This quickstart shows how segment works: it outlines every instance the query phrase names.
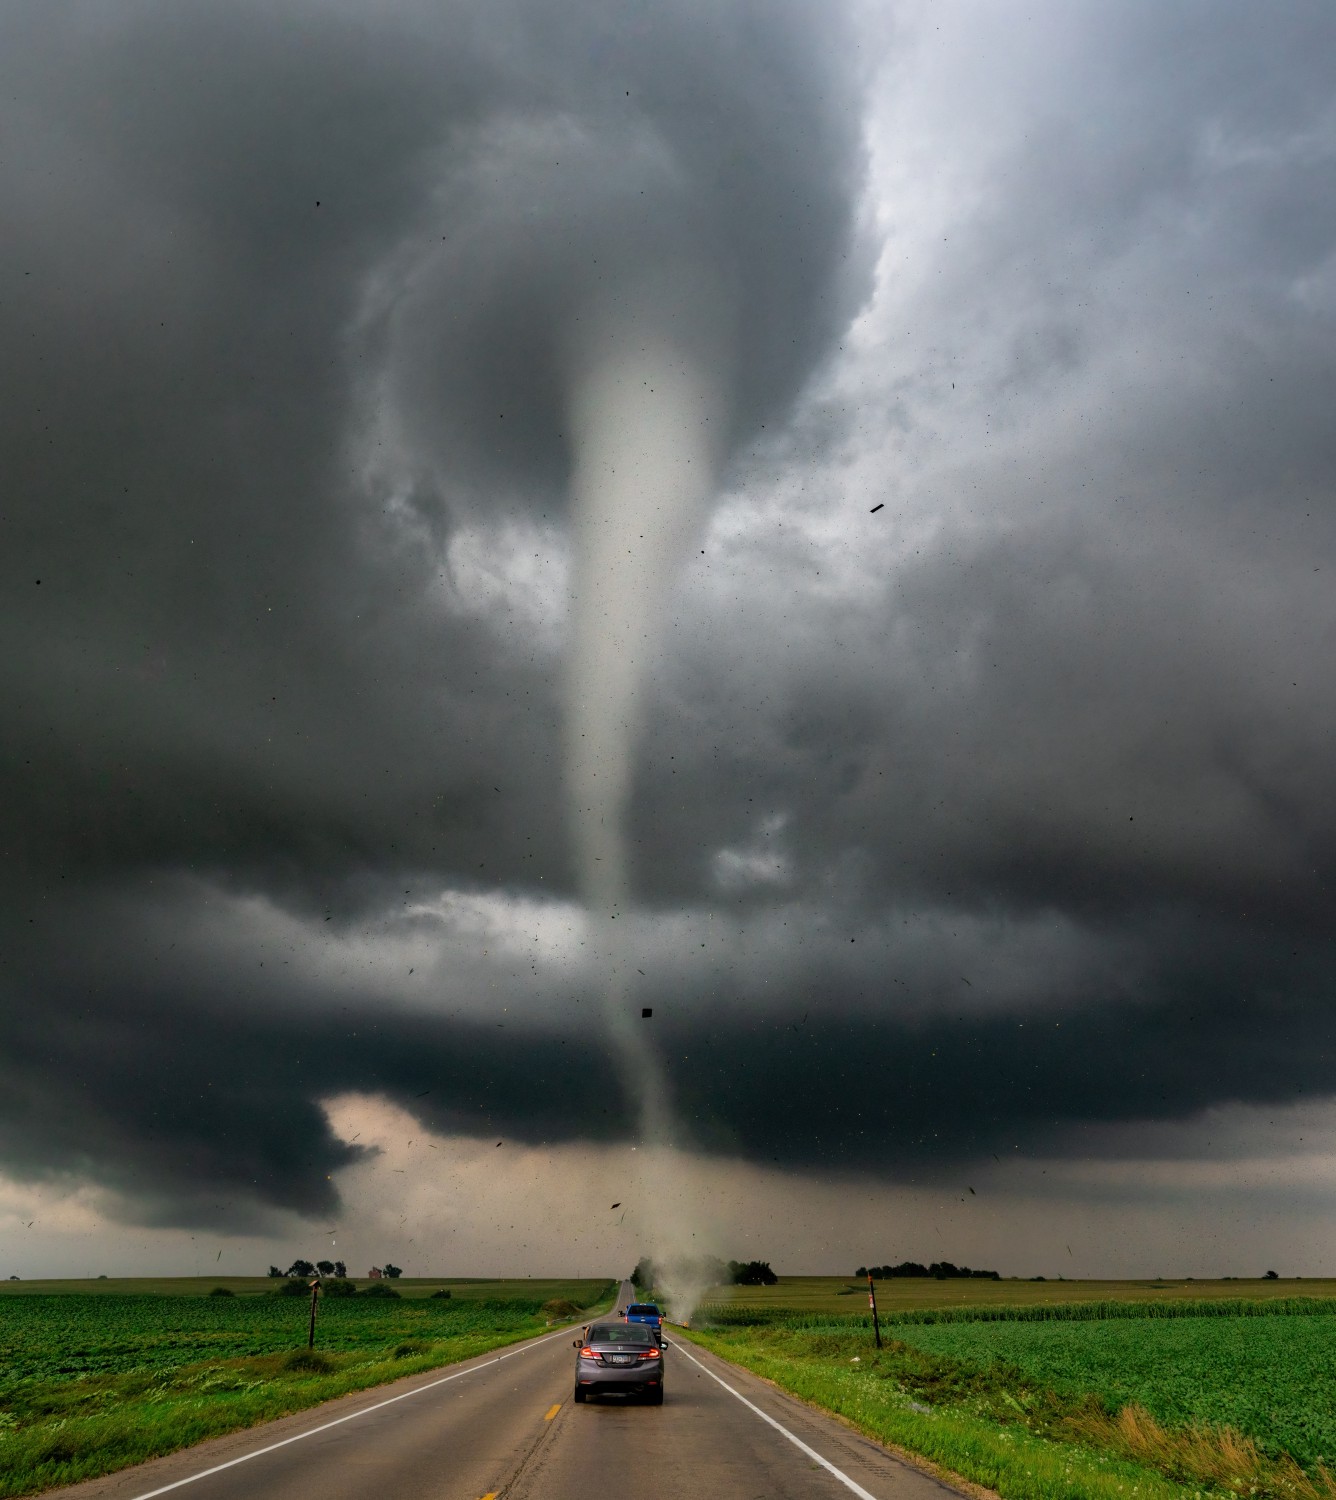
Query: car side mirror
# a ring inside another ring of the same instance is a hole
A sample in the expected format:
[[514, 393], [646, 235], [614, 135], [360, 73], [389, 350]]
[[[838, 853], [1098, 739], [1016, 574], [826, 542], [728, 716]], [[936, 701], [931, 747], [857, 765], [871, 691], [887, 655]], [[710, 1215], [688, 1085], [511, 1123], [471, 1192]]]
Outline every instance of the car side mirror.
[[580, 1340], [572, 1340], [572, 1347], [579, 1349], [581, 1346]]

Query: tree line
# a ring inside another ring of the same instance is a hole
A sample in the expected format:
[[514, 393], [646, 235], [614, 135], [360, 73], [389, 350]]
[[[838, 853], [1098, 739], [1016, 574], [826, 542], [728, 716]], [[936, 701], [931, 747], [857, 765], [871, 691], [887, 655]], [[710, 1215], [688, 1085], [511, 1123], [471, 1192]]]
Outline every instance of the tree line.
[[[317, 1273], [323, 1277], [332, 1277], [340, 1280], [347, 1279], [346, 1263], [341, 1260], [322, 1260], [314, 1262], [298, 1258], [284, 1271], [271, 1263], [267, 1273], [270, 1278], [309, 1278]], [[388, 1262], [382, 1267], [373, 1268], [371, 1275], [374, 1279], [381, 1276], [396, 1279], [402, 1275], [402, 1269]]]
[[962, 1278], [1000, 1280], [1000, 1273], [994, 1270], [972, 1269], [966, 1266], [959, 1267], [948, 1261], [934, 1262], [926, 1266], [917, 1262], [905, 1261], [899, 1264], [857, 1268], [855, 1275], [859, 1278], [871, 1277], [873, 1281], [900, 1278], [930, 1278], [942, 1280]]

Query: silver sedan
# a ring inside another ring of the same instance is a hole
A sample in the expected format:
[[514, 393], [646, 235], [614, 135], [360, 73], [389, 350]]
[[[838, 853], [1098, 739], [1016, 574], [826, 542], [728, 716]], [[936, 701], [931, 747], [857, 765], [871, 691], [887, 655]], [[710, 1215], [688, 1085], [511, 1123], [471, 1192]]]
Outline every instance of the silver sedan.
[[576, 1339], [577, 1355], [574, 1392], [574, 1401], [581, 1404], [594, 1394], [640, 1395], [650, 1404], [662, 1404], [664, 1381], [663, 1349], [656, 1329], [649, 1326], [622, 1322], [590, 1324], [583, 1339]]

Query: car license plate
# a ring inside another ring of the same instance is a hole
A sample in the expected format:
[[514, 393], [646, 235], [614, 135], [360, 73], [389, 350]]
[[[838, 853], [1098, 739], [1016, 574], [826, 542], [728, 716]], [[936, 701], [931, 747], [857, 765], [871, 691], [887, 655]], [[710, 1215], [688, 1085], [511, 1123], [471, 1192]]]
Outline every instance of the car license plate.
[[627, 1365], [633, 1363], [635, 1359], [635, 1355], [619, 1354], [604, 1356], [611, 1363], [619, 1365]]

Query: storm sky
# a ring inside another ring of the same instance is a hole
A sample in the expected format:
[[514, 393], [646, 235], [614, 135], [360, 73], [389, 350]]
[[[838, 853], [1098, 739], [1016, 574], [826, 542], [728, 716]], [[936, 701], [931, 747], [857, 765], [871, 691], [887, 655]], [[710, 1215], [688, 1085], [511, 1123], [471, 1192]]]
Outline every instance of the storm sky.
[[564, 801], [562, 748], [572, 454], [564, 381], [585, 330], [627, 298], [721, 355], [717, 489], [680, 563], [646, 693], [628, 814], [636, 908], [624, 914], [641, 1006], [682, 1124], [669, 1175], [706, 1249], [801, 1273], [939, 1256], [1022, 1274], [1333, 1274], [1325, 1230], [1336, 1196], [1336, 165], [1336, 14], [1322, 4], [866, 4], [461, 0], [200, 5], [111, 2], [9, 6], [0, 17], [0, 945], [0, 1274], [259, 1269], [323, 1247], [423, 1274], [621, 1272], [653, 1245], [655, 1180], [606, 1033]]

